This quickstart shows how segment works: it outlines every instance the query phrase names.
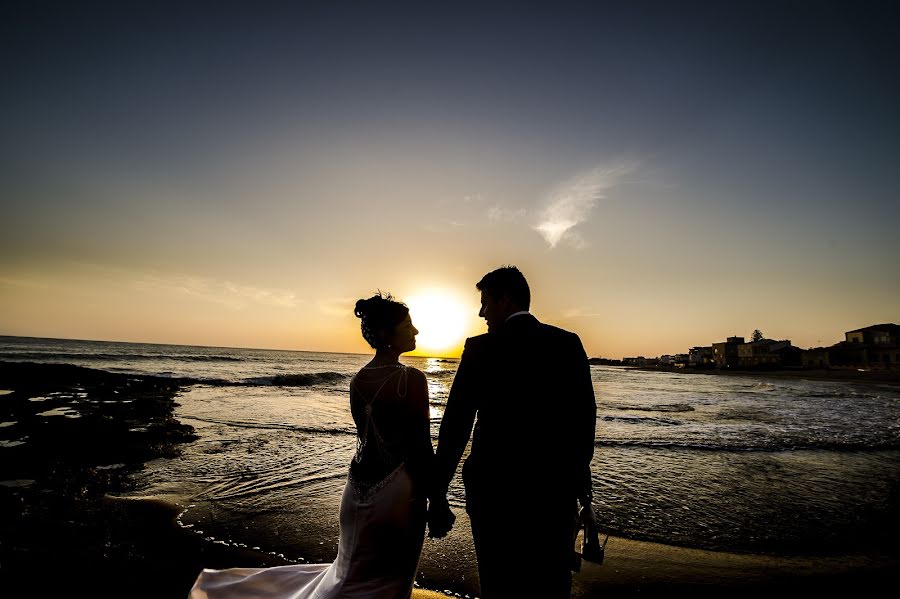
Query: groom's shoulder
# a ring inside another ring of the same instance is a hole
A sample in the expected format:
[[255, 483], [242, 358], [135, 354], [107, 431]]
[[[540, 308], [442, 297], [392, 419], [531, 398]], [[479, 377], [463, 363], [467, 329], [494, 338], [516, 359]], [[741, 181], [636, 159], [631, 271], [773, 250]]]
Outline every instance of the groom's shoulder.
[[578, 335], [575, 333], [551, 324], [541, 323], [541, 328], [544, 334], [550, 336], [560, 338], [568, 339], [570, 340], [579, 339]]
[[467, 338], [465, 344], [466, 347], [478, 347], [483, 345], [489, 342], [492, 337], [490, 333], [485, 333], [478, 335]]
[[489, 346], [495, 337], [489, 333], [482, 334], [467, 338], [465, 342], [464, 351], [477, 352]]
[[541, 327], [542, 333], [546, 341], [550, 343], [568, 345], [574, 347], [581, 347], [582, 344], [579, 336], [575, 333], [550, 324], [541, 323]]

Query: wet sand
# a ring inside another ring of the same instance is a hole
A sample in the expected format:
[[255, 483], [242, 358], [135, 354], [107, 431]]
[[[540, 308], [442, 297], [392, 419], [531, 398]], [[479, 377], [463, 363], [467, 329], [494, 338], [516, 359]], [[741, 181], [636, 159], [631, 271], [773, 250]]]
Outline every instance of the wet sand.
[[[206, 541], [174, 523], [180, 507], [154, 500], [104, 500], [95, 512], [83, 512], [84, 519], [66, 522], [49, 520], [35, 532], [32, 547], [19, 547], [18, 559], [11, 562], [4, 559], [2, 589], [30, 589], [32, 596], [49, 596], [64, 592], [67, 596], [184, 598], [201, 568], [256, 567], [283, 565], [289, 562], [267, 554]], [[597, 589], [616, 597], [727, 596], [747, 597], [776, 592], [811, 592], [821, 597], [868, 596], [894, 579], [900, 559], [855, 556], [820, 558], [778, 558], [696, 550], [610, 537], [603, 565], [586, 563], [574, 577], [572, 598], [597, 597]], [[523, 561], [511, 563], [509, 576], [528, 576], [529, 570], [540, 566]], [[417, 589], [413, 596], [422, 598], [445, 597], [443, 593]]]
[[880, 555], [866, 556], [855, 555], [822, 557], [779, 557], [706, 551], [610, 537], [606, 549], [606, 558], [601, 566], [587, 563], [575, 577], [573, 597], [591, 597], [590, 593], [582, 591], [587, 584], [616, 596], [698, 596], [759, 597], [769, 593], [811, 593], [820, 597], [868, 596], [895, 578], [900, 557]]

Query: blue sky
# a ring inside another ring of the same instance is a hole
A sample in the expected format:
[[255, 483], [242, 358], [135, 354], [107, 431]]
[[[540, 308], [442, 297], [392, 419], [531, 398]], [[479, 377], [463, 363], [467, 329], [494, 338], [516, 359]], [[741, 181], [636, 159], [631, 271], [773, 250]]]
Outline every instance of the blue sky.
[[[836, 342], [851, 328], [899, 319], [900, 276], [896, 267], [900, 138], [896, 10], [887, 3], [831, 2], [676, 3], [301, 3], [31, 3], [8, 4], [1, 23], [5, 85], [0, 142], [0, 333], [363, 352], [349, 305], [379, 287], [410, 296], [435, 288], [472, 311], [475, 280], [499, 264], [517, 263], [532, 281], [537, 316], [579, 332], [592, 356], [674, 353], [756, 329], [803, 346]], [[475, 315], [461, 336], [482, 330]]]

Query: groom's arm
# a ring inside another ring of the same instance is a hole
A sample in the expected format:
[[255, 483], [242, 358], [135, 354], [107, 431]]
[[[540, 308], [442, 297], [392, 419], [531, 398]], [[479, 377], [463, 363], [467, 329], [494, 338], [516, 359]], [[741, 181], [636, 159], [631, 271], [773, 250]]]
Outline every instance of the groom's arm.
[[576, 335], [573, 347], [574, 354], [573, 363], [576, 369], [574, 373], [574, 397], [576, 404], [575, 441], [576, 462], [578, 466], [576, 483], [578, 491], [578, 497], [582, 504], [589, 504], [592, 496], [592, 479], [590, 467], [594, 452], [596, 429], [596, 402], [587, 355], [579, 338]]
[[477, 368], [469, 339], [460, 359], [458, 368], [451, 387], [439, 432], [438, 445], [435, 456], [434, 496], [445, 496], [470, 437], [477, 410]]

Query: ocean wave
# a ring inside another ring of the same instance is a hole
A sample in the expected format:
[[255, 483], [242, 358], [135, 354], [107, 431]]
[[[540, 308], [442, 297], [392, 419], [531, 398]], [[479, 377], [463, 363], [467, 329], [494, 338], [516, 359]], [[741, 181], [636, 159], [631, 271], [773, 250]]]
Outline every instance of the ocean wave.
[[779, 387], [773, 383], [765, 382], [756, 382], [740, 386], [743, 387], [735, 390], [738, 393], [773, 393], [779, 390]]
[[300, 425], [285, 423], [270, 423], [250, 421], [244, 421], [229, 419], [208, 418], [197, 416], [181, 417], [185, 420], [195, 420], [203, 422], [226, 425], [237, 428], [248, 429], [279, 430], [283, 430], [306, 433], [341, 436], [348, 435], [356, 435], [357, 431], [351, 427], [340, 428], [304, 425]]
[[41, 368], [64, 367], [76, 371], [90, 372], [114, 376], [128, 375], [138, 379], [168, 379], [177, 384], [183, 385], [202, 384], [219, 387], [226, 386], [280, 386], [307, 387], [319, 385], [332, 385], [349, 380], [349, 376], [338, 372], [330, 371], [253, 377], [235, 381], [221, 378], [198, 376], [185, 376], [178, 372], [170, 370], [157, 370], [151, 373], [139, 372], [127, 367], [118, 367], [110, 364], [104, 369], [91, 368], [71, 363], [79, 357], [70, 355], [62, 362], [31, 362], [8, 361], [5, 356], [0, 356], [0, 363]]
[[426, 376], [431, 379], [442, 378], [447, 378], [454, 377], [457, 371], [448, 369], [446, 370], [431, 370], [425, 371]]
[[881, 396], [870, 392], [861, 392], [845, 389], [838, 389], [840, 390], [808, 393], [800, 391], [796, 392], [797, 396], [802, 399], [841, 399], [848, 398], [871, 399], [881, 399]]
[[[109, 366], [104, 369], [97, 369], [75, 364], [70, 361], [62, 362], [9, 361], [0, 358], [0, 365], [9, 369], [6, 376], [11, 376], [15, 383], [8, 380], [6, 385], [26, 384], [33, 385], [37, 380], [44, 384], [75, 384], [81, 376], [86, 376], [93, 380], [99, 377], [109, 377], [115, 381], [124, 376], [135, 381], [154, 381], [165, 380], [177, 385], [183, 386], [206, 382], [200, 378], [183, 376], [170, 372], [161, 372], [150, 373], [136, 372], [132, 369], [120, 368]], [[71, 360], [71, 355], [66, 358]]]
[[737, 407], [725, 407], [714, 417], [719, 420], [725, 420], [748, 421], [758, 423], [775, 423], [780, 421], [778, 416], [761, 407], [743, 406]]
[[194, 355], [122, 353], [79, 353], [23, 352], [0, 353], [0, 358], [13, 361], [18, 360], [73, 360], [96, 361], [110, 361], [114, 362], [127, 361], [152, 361], [169, 360], [189, 362], [243, 362], [243, 358], [221, 355]]
[[238, 384], [261, 386], [293, 386], [302, 387], [320, 385], [330, 385], [347, 380], [349, 376], [341, 373], [330, 371], [324, 371], [326, 372], [279, 375], [256, 377], [245, 379]]
[[602, 420], [610, 422], [614, 421], [638, 424], [663, 425], [667, 426], [683, 424], [681, 421], [672, 419], [651, 417], [627, 416], [603, 416]]
[[623, 404], [609, 404], [605, 406], [613, 409], [620, 410], [638, 411], [659, 412], [673, 413], [680, 412], [688, 412], [695, 411], [695, 408], [685, 403], [675, 403], [673, 404], [658, 404], [645, 406], [641, 405]]
[[[215, 361], [234, 362], [241, 362], [245, 361], [244, 359], [232, 356], [212, 355], [173, 355], [169, 356], [162, 356], [163, 358], [184, 361], [211, 362]], [[151, 358], [154, 356], [147, 356]]]

